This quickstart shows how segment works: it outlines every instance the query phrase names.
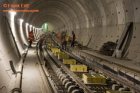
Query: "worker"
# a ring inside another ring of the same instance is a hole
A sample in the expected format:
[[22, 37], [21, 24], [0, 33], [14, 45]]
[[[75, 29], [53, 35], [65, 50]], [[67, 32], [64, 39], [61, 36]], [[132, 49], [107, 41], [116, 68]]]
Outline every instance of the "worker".
[[61, 45], [62, 49], [66, 50], [67, 45], [66, 36], [66, 31], [63, 31], [61, 34]]
[[45, 36], [41, 36], [43, 37], [39, 40], [39, 48], [42, 53], [43, 50], [43, 45], [45, 42]]
[[57, 42], [61, 43], [61, 32], [57, 32], [56, 34]]
[[30, 48], [34, 39], [33, 31], [30, 31], [29, 34], [29, 40], [28, 38], [29, 42], [29, 46]]
[[75, 39], [76, 39], [74, 31], [72, 31], [72, 38], [71, 43], [71, 47], [74, 47], [75, 45]]
[[29, 39], [29, 46], [30, 48], [32, 44], [32, 40], [30, 39]]

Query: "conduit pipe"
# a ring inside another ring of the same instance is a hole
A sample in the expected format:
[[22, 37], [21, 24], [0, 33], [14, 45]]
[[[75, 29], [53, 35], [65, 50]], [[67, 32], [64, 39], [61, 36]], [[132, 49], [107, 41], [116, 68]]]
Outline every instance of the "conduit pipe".
[[21, 60], [20, 60], [18, 68], [16, 72], [16, 79], [14, 89], [13, 88], [12, 93], [21, 93], [22, 91], [21, 86], [22, 88], [22, 79], [23, 69], [23, 65], [25, 61], [28, 51], [28, 49], [27, 47], [22, 55]]

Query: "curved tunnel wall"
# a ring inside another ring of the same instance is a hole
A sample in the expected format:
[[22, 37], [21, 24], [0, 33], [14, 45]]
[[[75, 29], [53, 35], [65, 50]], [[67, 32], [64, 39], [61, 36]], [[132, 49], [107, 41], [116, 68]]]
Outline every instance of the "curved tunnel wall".
[[[66, 30], [70, 31], [69, 33], [71, 34], [71, 31], [74, 30], [76, 34], [76, 37], [79, 42], [85, 46], [87, 46], [95, 50], [99, 50], [100, 48], [105, 42], [110, 41], [116, 42], [121, 36], [127, 23], [130, 22], [134, 22], [134, 32], [132, 41], [129, 48], [129, 53], [127, 57], [138, 62], [139, 62], [139, 46], [140, 46], [138, 41], [139, 39], [138, 34], [139, 36], [139, 28], [140, 16], [139, 18], [140, 8], [139, 10], [140, 1], [138, 0], [85, 0], [70, 0], [72, 1], [64, 0], [48, 0], [45, 4], [45, 0], [44, 1], [40, 1], [40, 4], [36, 6], [34, 4], [33, 8], [35, 7], [41, 11], [38, 13], [30, 14], [26, 14], [24, 15], [25, 19], [28, 15], [28, 21], [31, 21], [33, 24], [38, 25], [42, 24], [42, 23], [47, 21], [54, 25], [55, 28], [54, 31], [61, 31]], [[36, 15], [33, 17], [31, 16]]]
[[[53, 28], [52, 30], [55, 31], [62, 31], [67, 30], [70, 35], [71, 31], [75, 31], [77, 41], [83, 45], [93, 49], [95, 50], [99, 50], [100, 48], [105, 42], [110, 41], [116, 42], [121, 36], [127, 23], [130, 22], [134, 22], [134, 34], [132, 42], [129, 48], [129, 51], [128, 58], [134, 60], [132, 59], [137, 59], [138, 62], [139, 57], [137, 56], [139, 49], [138, 50], [139, 43], [136, 41], [140, 38], [137, 38], [136, 33], [138, 33], [140, 17], [138, 16], [139, 14], [139, 7], [140, 1], [138, 0], [91, 0], [78, 0], [69, 0], [71, 1], [65, 0], [44, 0], [36, 2], [32, 2], [32, 9], [38, 9], [41, 11], [38, 13], [18, 13], [17, 18], [22, 18], [27, 22], [37, 27], [41, 27], [43, 23], [47, 22], [51, 24]], [[22, 40], [18, 40], [22, 42], [22, 47], [24, 47]], [[23, 3], [28, 2], [26, 3], [30, 2], [27, 0]], [[131, 45], [135, 43], [135, 47]], [[19, 39], [21, 39], [19, 33]]]
[[[17, 64], [19, 62], [20, 58], [18, 53], [18, 49], [17, 51], [16, 46], [13, 40], [13, 38], [10, 31], [9, 25], [8, 25], [4, 16], [0, 16], [0, 27], [1, 25], [0, 30], [0, 92], [2, 93], [6, 93], [8, 91], [9, 87], [9, 83], [11, 82], [12, 78], [13, 74], [12, 76], [13, 72], [11, 70], [9, 63], [10, 59], [11, 60], [15, 63], [13, 64]], [[1, 88], [4, 87], [4, 89]]]

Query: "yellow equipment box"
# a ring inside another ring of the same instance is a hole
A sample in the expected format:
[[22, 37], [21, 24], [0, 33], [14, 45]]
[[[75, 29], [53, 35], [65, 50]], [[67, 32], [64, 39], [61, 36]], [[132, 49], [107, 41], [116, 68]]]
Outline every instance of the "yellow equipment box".
[[69, 59], [69, 55], [65, 54], [67, 53], [61, 52], [59, 52], [57, 53], [58, 59]]
[[46, 44], [49, 46], [52, 46], [52, 44], [50, 43]]
[[87, 66], [85, 65], [70, 65], [70, 70], [74, 72], [87, 72]]
[[66, 41], [68, 42], [70, 40], [70, 36], [66, 36]]
[[106, 78], [102, 75], [98, 74], [94, 74], [92, 75], [88, 73], [89, 74], [83, 74], [82, 80], [83, 80], [85, 84], [106, 84]]
[[51, 48], [52, 53], [56, 56], [58, 52], [59, 54], [60, 50], [59, 48]]
[[119, 91], [113, 90], [109, 90], [105, 92], [108, 93], [133, 93], [130, 91]]
[[51, 49], [52, 45], [53, 44], [48, 43], [47, 45], [48, 49]]
[[63, 64], [74, 65], [76, 65], [76, 60], [74, 59], [63, 59]]
[[49, 46], [47, 47], [52, 47], [54, 45], [51, 43], [46, 44]]

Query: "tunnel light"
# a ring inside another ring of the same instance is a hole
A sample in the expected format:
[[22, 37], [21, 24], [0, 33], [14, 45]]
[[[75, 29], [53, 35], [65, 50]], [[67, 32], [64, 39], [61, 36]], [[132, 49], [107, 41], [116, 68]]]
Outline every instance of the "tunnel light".
[[33, 32], [35, 28], [33, 25], [32, 28]]
[[45, 24], [45, 29], [47, 29], [47, 24]]
[[[16, 32], [15, 23], [15, 18], [16, 12], [13, 10], [11, 10], [7, 13], [10, 15], [10, 19], [11, 21], [10, 22], [11, 30], [16, 41], [19, 42], [19, 40]], [[23, 49], [22, 48], [21, 44], [17, 43], [18, 47], [18, 48], [20, 52], [21, 53]]]
[[26, 36], [28, 39], [29, 33], [29, 28], [28, 30], [29, 24], [30, 23], [25, 23], [26, 27], [25, 25], [26, 29]]
[[16, 12], [12, 10], [10, 12], [9, 10], [9, 14], [12, 16], [15, 16], [16, 14]]
[[23, 28], [23, 22], [24, 20], [23, 19], [19, 19], [20, 23], [20, 27], [21, 39], [23, 40], [24, 44], [27, 44], [24, 33]]
[[23, 19], [19, 19], [19, 20], [22, 24], [24, 20]]
[[33, 26], [31, 24], [30, 27], [30, 31], [31, 31]]
[[9, 12], [11, 23], [10, 22], [11, 27], [14, 37], [16, 37], [16, 33], [15, 24], [15, 18], [16, 12], [12, 10], [9, 11]]
[[30, 23], [26, 23], [26, 26], [30, 25], [28, 24]]
[[33, 27], [31, 24], [30, 27]]

